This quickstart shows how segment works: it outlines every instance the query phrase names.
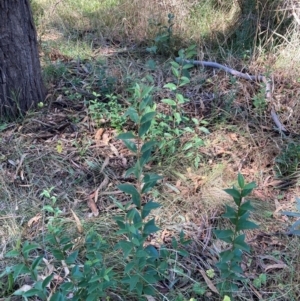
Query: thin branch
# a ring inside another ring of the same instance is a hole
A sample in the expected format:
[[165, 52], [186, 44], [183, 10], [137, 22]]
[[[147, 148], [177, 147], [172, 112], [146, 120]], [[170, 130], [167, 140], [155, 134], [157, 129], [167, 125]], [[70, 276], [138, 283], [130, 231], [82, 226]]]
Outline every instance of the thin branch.
[[[184, 61], [185, 63], [189, 63], [195, 65], [220, 69], [234, 76], [248, 80], [253, 81], [257, 81], [265, 83], [266, 87], [266, 98], [271, 104], [272, 96], [272, 88], [271, 86], [272, 80], [262, 75], [251, 75], [247, 73], [243, 73], [218, 63], [208, 61], [188, 60], [183, 60], [180, 58], [176, 58], [176, 62], [180, 62]], [[279, 119], [273, 108], [271, 111], [271, 116], [275, 124], [280, 132], [287, 132], [286, 128], [285, 128], [279, 120]]]

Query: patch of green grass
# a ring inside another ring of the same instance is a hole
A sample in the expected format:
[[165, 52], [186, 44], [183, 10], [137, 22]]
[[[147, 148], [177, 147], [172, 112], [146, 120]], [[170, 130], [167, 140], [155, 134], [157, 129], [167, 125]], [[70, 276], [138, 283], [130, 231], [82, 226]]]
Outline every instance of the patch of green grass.
[[61, 78], [66, 74], [67, 70], [67, 66], [62, 62], [59, 62], [55, 63], [50, 63], [46, 64], [43, 68], [43, 76], [46, 82], [55, 82]]
[[292, 142], [287, 145], [285, 149], [282, 149], [281, 153], [276, 157], [275, 162], [275, 170], [278, 177], [287, 177], [294, 174], [295, 172], [299, 171], [300, 163], [300, 144], [299, 144], [295, 142]]

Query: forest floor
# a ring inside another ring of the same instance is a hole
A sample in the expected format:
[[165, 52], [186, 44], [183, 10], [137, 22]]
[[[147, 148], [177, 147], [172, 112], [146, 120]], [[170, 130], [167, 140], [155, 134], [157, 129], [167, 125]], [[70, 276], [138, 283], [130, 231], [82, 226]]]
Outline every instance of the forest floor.
[[[219, 253], [225, 246], [214, 236], [213, 229], [226, 229], [230, 226], [223, 216], [225, 204], [233, 204], [231, 197], [223, 191], [237, 184], [237, 176], [240, 172], [248, 183], [254, 181], [257, 186], [249, 197], [254, 208], [250, 219], [259, 225], [258, 229], [246, 231], [246, 240], [252, 251], [245, 254], [241, 265], [247, 281], [239, 284], [239, 290], [234, 296], [236, 300], [299, 300], [300, 294], [300, 245], [298, 235], [287, 235], [289, 228], [296, 220], [280, 213], [284, 211], [297, 212], [297, 198], [300, 194], [299, 180], [300, 146], [299, 113], [300, 79], [283, 69], [269, 70], [275, 59], [272, 55], [262, 61], [256, 60], [249, 63], [233, 57], [221, 62], [235, 69], [252, 74], [268, 74], [272, 82], [272, 104], [265, 99], [265, 87], [259, 82], [240, 79], [219, 70], [196, 66], [190, 69], [190, 82], [178, 90], [188, 100], [179, 108], [188, 121], [179, 124], [180, 131], [162, 124], [164, 117], [171, 113], [170, 107], [160, 100], [175, 97], [164, 85], [176, 81], [170, 65], [176, 55], [157, 54], [146, 52], [147, 43], [121, 42], [115, 39], [107, 39], [89, 30], [83, 33], [79, 29], [74, 37], [68, 34], [63, 35], [53, 24], [46, 29], [39, 23], [41, 61], [48, 92], [46, 99], [40, 102], [38, 108], [17, 121], [0, 124], [0, 221], [1, 253], [0, 271], [12, 265], [13, 259], [4, 257], [6, 253], [28, 241], [43, 244], [50, 213], [42, 209], [46, 206], [59, 207], [66, 232], [70, 232], [78, 246], [89, 230], [93, 229], [112, 245], [120, 238], [116, 234], [117, 226], [113, 217], [121, 212], [115, 202], [125, 204], [130, 199], [116, 187], [125, 183], [135, 183], [131, 178], [125, 178], [125, 172], [135, 163], [135, 158], [122, 141], [116, 138], [119, 133], [134, 130], [132, 122], [123, 115], [134, 103], [132, 88], [137, 84], [153, 87], [153, 100], [158, 116], [147, 136], [162, 144], [152, 154], [151, 160], [146, 167], [148, 171], [161, 175], [163, 179], [151, 190], [151, 197], [162, 206], [154, 211], [155, 222], [162, 229], [151, 237], [151, 243], [158, 248], [162, 243], [171, 247], [171, 237], [178, 237], [181, 230], [192, 241], [187, 247], [190, 256], [178, 259], [179, 269], [173, 271], [174, 285], [170, 286], [160, 283], [158, 296], [151, 300], [222, 300], [216, 287], [220, 279], [216, 265]], [[5, 278], [0, 279], [0, 291], [8, 298], [15, 289], [33, 284], [25, 277], [8, 288]], [[275, 108], [280, 121], [289, 132], [283, 133], [278, 131], [270, 115], [271, 108]], [[110, 299], [115, 300], [141, 300], [133, 292]], [[62, 277], [62, 268], [56, 265], [52, 272]], [[114, 255], [120, 261], [124, 259], [114, 250]], [[87, 41], [93, 41], [85, 54]], [[48, 253], [48, 269], [52, 260]], [[193, 131], [183, 130], [191, 126]], [[198, 124], [190, 122], [197, 118]]]

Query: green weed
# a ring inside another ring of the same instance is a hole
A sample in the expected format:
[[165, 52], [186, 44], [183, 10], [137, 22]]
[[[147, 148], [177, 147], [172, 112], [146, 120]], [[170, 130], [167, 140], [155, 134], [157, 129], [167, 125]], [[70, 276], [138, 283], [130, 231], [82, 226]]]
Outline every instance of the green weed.
[[300, 163], [300, 144], [293, 142], [291, 142], [281, 152], [275, 159], [275, 170], [276, 174], [279, 178], [286, 177], [292, 175], [296, 172], [298, 171]]
[[226, 205], [226, 211], [222, 216], [230, 221], [230, 222], [234, 229], [216, 230], [214, 231], [217, 238], [229, 244], [228, 248], [220, 253], [220, 259], [217, 265], [220, 272], [222, 281], [218, 286], [222, 295], [232, 296], [234, 292], [238, 292], [238, 287], [235, 281], [244, 281], [245, 279], [241, 266], [243, 251], [250, 252], [250, 246], [245, 241], [245, 233], [241, 234], [242, 231], [258, 228], [256, 224], [249, 220], [250, 212], [253, 208], [249, 200], [243, 201], [244, 197], [250, 194], [257, 185], [253, 182], [246, 185], [242, 175], [238, 174], [238, 182], [239, 188], [234, 187], [230, 189], [224, 190], [233, 198], [236, 208]]

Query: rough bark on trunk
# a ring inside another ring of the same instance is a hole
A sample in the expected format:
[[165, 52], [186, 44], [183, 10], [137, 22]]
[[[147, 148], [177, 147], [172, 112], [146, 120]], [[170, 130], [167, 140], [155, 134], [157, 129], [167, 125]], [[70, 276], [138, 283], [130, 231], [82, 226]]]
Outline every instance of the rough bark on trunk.
[[38, 52], [36, 32], [32, 17], [29, 0], [0, 0], [0, 118], [7, 117], [12, 119], [32, 108], [39, 102], [44, 100], [45, 96], [45, 90], [42, 78]]

